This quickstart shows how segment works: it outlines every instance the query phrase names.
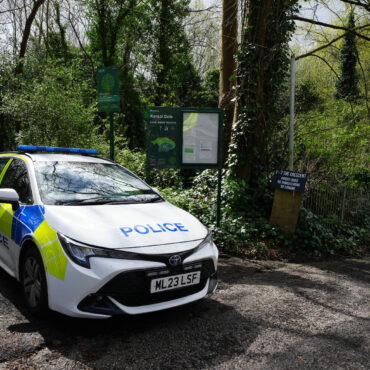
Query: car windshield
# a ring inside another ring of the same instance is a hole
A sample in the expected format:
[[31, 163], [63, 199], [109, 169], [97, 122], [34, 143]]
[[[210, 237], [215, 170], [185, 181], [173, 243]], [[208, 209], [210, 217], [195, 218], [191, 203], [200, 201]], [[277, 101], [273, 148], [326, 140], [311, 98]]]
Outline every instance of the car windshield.
[[108, 163], [75, 162], [69, 161], [41, 161], [35, 163], [36, 176], [42, 200], [45, 204], [52, 205], [78, 205], [150, 202], [161, 201], [161, 197], [142, 181], [124, 168], [116, 164]]

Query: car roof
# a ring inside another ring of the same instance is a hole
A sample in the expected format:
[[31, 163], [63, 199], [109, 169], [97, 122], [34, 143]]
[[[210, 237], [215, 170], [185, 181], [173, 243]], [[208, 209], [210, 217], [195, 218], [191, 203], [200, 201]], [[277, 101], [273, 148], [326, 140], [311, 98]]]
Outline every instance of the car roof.
[[102, 158], [93, 156], [74, 154], [47, 153], [37, 153], [13, 152], [8, 153], [0, 153], [3, 156], [22, 156], [30, 158], [35, 162], [74, 162], [97, 163], [103, 163], [108, 164], [113, 162], [107, 159]]

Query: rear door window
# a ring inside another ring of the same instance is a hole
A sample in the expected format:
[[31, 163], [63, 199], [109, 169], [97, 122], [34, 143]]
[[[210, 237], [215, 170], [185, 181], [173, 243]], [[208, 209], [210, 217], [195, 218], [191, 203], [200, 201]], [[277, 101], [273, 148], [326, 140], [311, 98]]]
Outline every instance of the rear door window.
[[10, 188], [16, 190], [19, 196], [21, 203], [27, 204], [31, 204], [33, 201], [30, 183], [29, 177], [26, 165], [22, 160], [18, 159], [14, 159], [6, 171], [2, 181], [0, 185], [0, 188]]

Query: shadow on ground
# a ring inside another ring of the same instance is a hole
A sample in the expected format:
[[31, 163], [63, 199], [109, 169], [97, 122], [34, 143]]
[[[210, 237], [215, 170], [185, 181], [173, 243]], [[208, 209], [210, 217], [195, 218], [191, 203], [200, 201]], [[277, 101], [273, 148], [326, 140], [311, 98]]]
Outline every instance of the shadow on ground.
[[[41, 320], [29, 315], [23, 303], [19, 285], [0, 269], [0, 293], [13, 309], [15, 317], [21, 313], [27, 320], [14, 319], [5, 329], [16, 336], [39, 335], [42, 340], [41, 350], [47, 349], [50, 362], [64, 358], [77, 368], [83, 366], [104, 369], [126, 368], [141, 369], [213, 368], [218, 366], [225, 368], [252, 368], [275, 369], [298, 368], [348, 368], [365, 369], [368, 363], [368, 340], [369, 318], [363, 308], [368, 296], [370, 261], [343, 261], [297, 265], [243, 261], [239, 259], [222, 260], [219, 266], [220, 288], [217, 294], [212, 297], [190, 305], [146, 315], [117, 317], [107, 320], [86, 320], [69, 318], [55, 313]], [[37, 359], [45, 366], [45, 357]], [[16, 351], [12, 359], [18, 359]]]
[[[29, 314], [23, 302], [19, 284], [0, 269], [0, 293], [16, 307], [28, 321], [9, 325], [6, 329], [12, 333], [28, 335], [34, 333], [40, 333], [44, 341], [43, 346], [51, 350], [56, 356], [60, 355], [87, 365], [102, 368], [118, 368], [122, 367], [147, 368], [149, 363], [151, 368], [169, 369], [174, 367], [191, 368], [202, 366], [206, 363], [210, 366], [214, 366], [243, 352], [259, 333], [258, 325], [246, 319], [232, 307], [212, 299], [207, 299], [185, 306], [155, 313], [136, 316], [121, 316], [105, 320], [94, 320], [74, 319], [55, 313], [41, 320]], [[18, 355], [15, 351], [13, 358]]]

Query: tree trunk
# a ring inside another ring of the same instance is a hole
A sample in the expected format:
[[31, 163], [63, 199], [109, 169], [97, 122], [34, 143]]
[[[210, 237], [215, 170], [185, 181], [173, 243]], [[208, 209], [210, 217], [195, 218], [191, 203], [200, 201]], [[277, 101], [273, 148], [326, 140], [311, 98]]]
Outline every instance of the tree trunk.
[[262, 174], [271, 171], [269, 145], [272, 139], [275, 126], [281, 117], [278, 100], [282, 84], [286, 76], [289, 61], [287, 48], [287, 44], [294, 27], [291, 17], [297, 10], [297, 0], [280, 1], [276, 0], [248, 0], [246, 24], [243, 28], [242, 43], [238, 58], [237, 87], [237, 102], [233, 125], [233, 136], [230, 150], [233, 155], [231, 165], [237, 178], [244, 180], [252, 186], [257, 185]]
[[220, 74], [219, 95], [219, 107], [225, 110], [223, 137], [223, 162], [226, 162], [228, 154], [228, 148], [230, 143], [234, 109], [233, 99], [235, 94], [233, 88], [235, 84], [235, 78], [233, 78], [236, 67], [235, 57], [238, 45], [237, 44], [237, 22], [238, 0], [223, 0], [222, 25], [221, 48]]
[[165, 86], [166, 76], [168, 72], [169, 55], [168, 54], [167, 29], [166, 24], [169, 18], [169, 0], [161, 0], [161, 5], [159, 21], [160, 22], [159, 26], [158, 45], [159, 46], [158, 51], [159, 55], [157, 68], [156, 81], [156, 93], [154, 102], [157, 107], [163, 104], [165, 97]]
[[28, 41], [29, 38], [32, 25], [38, 10], [40, 7], [45, 1], [46, 0], [36, 0], [38, 1], [34, 1], [33, 6], [31, 12], [27, 18], [26, 21], [21, 43], [20, 50], [18, 58], [18, 62], [14, 72], [16, 76], [17, 75], [23, 73], [23, 59], [25, 55]]

